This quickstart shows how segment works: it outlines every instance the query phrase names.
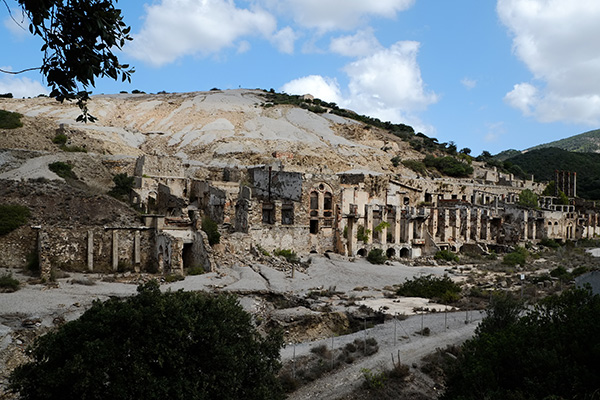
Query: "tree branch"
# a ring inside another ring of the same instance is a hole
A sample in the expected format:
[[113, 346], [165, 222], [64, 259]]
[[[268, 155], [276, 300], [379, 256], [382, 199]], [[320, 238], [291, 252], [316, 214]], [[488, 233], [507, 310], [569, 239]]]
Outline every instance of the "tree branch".
[[15, 75], [30, 71], [36, 70], [40, 70], [42, 68], [40, 67], [32, 67], [34, 68], [30, 68], [19, 71], [10, 71], [2, 69], [0, 69], [0, 72], [3, 73]]
[[6, 1], [7, 0], [2, 0], [6, 7], [9, 15], [12, 20], [22, 29], [26, 31], [26, 28], [24, 27], [13, 17], [12, 12], [9, 6]]

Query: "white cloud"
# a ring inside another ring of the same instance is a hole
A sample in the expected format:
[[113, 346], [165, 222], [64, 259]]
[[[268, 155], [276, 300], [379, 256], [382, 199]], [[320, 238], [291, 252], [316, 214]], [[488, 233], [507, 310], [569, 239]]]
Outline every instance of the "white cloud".
[[269, 36], [275, 31], [276, 25], [275, 17], [261, 9], [250, 10], [237, 8], [233, 0], [163, 0], [146, 7], [146, 15], [143, 27], [139, 33], [134, 35], [134, 41], [125, 48], [132, 56], [158, 66], [172, 62], [181, 57], [188, 55], [200, 54], [205, 55], [218, 52], [224, 48], [233, 46], [237, 40], [245, 36], [256, 35]]
[[9, 16], [4, 19], [3, 24], [7, 30], [9, 30], [12, 36], [21, 39], [30, 36], [28, 28], [29, 22], [22, 12], [19, 8], [11, 8], [10, 11], [12, 18]]
[[[0, 81], [0, 93], [12, 93], [15, 98], [30, 97], [35, 97], [41, 94], [47, 94], [49, 93], [48, 89], [39, 82], [26, 77], [4, 76]], [[1, 69], [10, 70], [10, 67], [1, 67]]]
[[342, 98], [339, 86], [335, 79], [325, 78], [318, 75], [312, 75], [296, 79], [284, 84], [281, 90], [286, 93], [299, 95], [310, 94], [317, 98], [327, 102], [334, 102], [339, 104]]
[[284, 85], [282, 89], [291, 94], [304, 94], [309, 93], [326, 101], [333, 101], [342, 107], [351, 109], [359, 113], [379, 118], [384, 121], [412, 124], [415, 129], [428, 133], [434, 132], [433, 127], [425, 125], [414, 113], [421, 110], [438, 100], [437, 94], [426, 90], [416, 58], [419, 46], [418, 42], [398, 42], [387, 49], [383, 48], [371, 55], [359, 59], [345, 66], [344, 70], [348, 76], [349, 82], [346, 90], [342, 90], [336, 80], [316, 75], [310, 76], [294, 80]]
[[288, 54], [294, 54], [294, 45], [297, 35], [291, 27], [287, 27], [280, 30], [273, 35], [271, 39], [276, 46], [280, 52]]
[[487, 133], [485, 134], [484, 139], [485, 142], [494, 142], [498, 141], [500, 137], [506, 133], [505, 127], [503, 122], [496, 122], [494, 123], [490, 123], [486, 124]]
[[374, 35], [372, 29], [360, 30], [354, 35], [344, 36], [332, 39], [330, 45], [330, 50], [335, 53], [345, 56], [354, 57], [358, 57], [370, 55], [382, 49], [382, 46]]
[[388, 49], [383, 49], [370, 56], [358, 60], [347, 65], [344, 69], [350, 78], [349, 87], [351, 103], [356, 109], [364, 109], [368, 114], [375, 115], [377, 110], [381, 111], [385, 109], [399, 109], [407, 111], [420, 110], [437, 101], [437, 95], [431, 92], [427, 92], [424, 85], [416, 58], [419, 46], [419, 42], [407, 41], [402, 41], [394, 44]]
[[242, 54], [245, 53], [249, 51], [251, 47], [250, 43], [247, 41], [243, 40], [241, 41], [240, 41], [237, 48], [237, 52], [238, 54]]
[[600, 121], [600, 81], [597, 77], [597, 73], [600, 68], [600, 41], [594, 39], [600, 37], [600, 2], [596, 0], [497, 0], [497, 12], [502, 22], [506, 25], [513, 36], [513, 51], [525, 64], [533, 74], [534, 82], [517, 84], [513, 90], [506, 95], [507, 102], [528, 115], [532, 115], [541, 122], [564, 121], [597, 125]]
[[477, 81], [466, 77], [461, 80], [461, 84], [466, 88], [470, 90], [471, 89], [475, 88], [477, 84]]
[[403, 11], [409, 8], [414, 4], [415, 0], [380, 0], [374, 1], [354, 0], [262, 0], [262, 2], [283, 15], [290, 15], [300, 25], [307, 28], [313, 28], [323, 32], [328, 31], [352, 29], [362, 23], [367, 17], [374, 16], [388, 18], [394, 18], [397, 12]]

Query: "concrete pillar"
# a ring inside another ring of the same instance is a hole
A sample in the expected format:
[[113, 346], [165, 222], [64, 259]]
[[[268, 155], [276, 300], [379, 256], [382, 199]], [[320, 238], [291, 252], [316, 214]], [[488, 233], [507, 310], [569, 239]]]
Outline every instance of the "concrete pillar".
[[477, 241], [481, 240], [481, 211], [478, 207], [475, 211], [475, 215], [473, 221], [474, 226], [473, 227], [474, 238], [476, 242]]
[[401, 225], [402, 211], [400, 207], [394, 207], [395, 209], [395, 213], [394, 228], [393, 226], [394, 232], [394, 243], [396, 244], [400, 243], [402, 240], [401, 234], [402, 235]]
[[523, 211], [523, 230], [522, 234], [523, 236], [523, 240], [527, 240], [529, 238], [528, 235], [528, 211], [524, 210], [526, 211]]
[[381, 207], [380, 210], [381, 222], [384, 223], [380, 234], [381, 239], [380, 241], [382, 245], [388, 244], [387, 243], [387, 228], [385, 223], [387, 223], [388, 212], [386, 207]]
[[470, 208], [466, 208], [465, 210], [464, 208], [464, 239], [467, 244], [470, 240], [471, 230], [471, 210]]
[[448, 209], [443, 209], [443, 225], [442, 229], [443, 235], [442, 241], [448, 241], [452, 233], [450, 225], [450, 213]]
[[438, 224], [439, 213], [437, 208], [431, 208], [430, 211], [429, 226], [429, 230], [431, 234], [431, 236], [435, 238], [437, 236]]
[[537, 226], [537, 222], [535, 218], [532, 218], [531, 225], [531, 231], [530, 233], [533, 240], [537, 239], [537, 231], [536, 233]]
[[113, 229], [112, 234], [112, 267], [115, 272], [118, 270], [119, 254], [118, 235], [118, 231]]
[[94, 238], [93, 231], [89, 230], [87, 236], [87, 267], [89, 272], [93, 271], [94, 264], [93, 255], [93, 240]]
[[486, 240], [491, 240], [491, 216], [489, 210], [486, 210], [485, 213], [486, 220], [485, 229]]
[[407, 215], [406, 223], [407, 225], [407, 242], [410, 243], [411, 243], [414, 236], [414, 226], [415, 220], [411, 219], [409, 215]]
[[134, 234], [134, 269], [136, 272], [140, 272], [141, 256], [141, 238], [140, 231], [136, 230]]
[[356, 226], [355, 219], [351, 217], [347, 217], [347, 246], [348, 256], [352, 257], [356, 255], [357, 247], [357, 240], [356, 236], [357, 232]]

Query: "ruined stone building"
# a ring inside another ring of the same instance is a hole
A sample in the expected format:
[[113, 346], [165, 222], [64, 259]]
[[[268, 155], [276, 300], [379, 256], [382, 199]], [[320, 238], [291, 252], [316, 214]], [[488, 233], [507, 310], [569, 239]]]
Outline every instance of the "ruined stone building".
[[201, 218], [208, 217], [218, 223], [223, 231], [241, 233], [256, 246], [266, 250], [287, 249], [302, 253], [313, 252], [334, 252], [350, 256], [365, 255], [373, 248], [382, 248], [388, 257], [409, 258], [430, 255], [442, 249], [457, 251], [467, 247], [486, 252], [490, 246], [523, 244], [544, 239], [571, 240], [599, 234], [598, 215], [593, 211], [577, 210], [575, 205], [554, 205], [554, 197], [540, 197], [540, 209], [529, 209], [518, 205], [519, 194], [526, 188], [540, 194], [544, 185], [487, 170], [476, 171], [472, 179], [443, 179], [407, 178], [362, 170], [351, 170], [336, 174], [317, 174], [286, 171], [281, 161], [242, 170], [226, 168], [212, 173], [210, 179], [185, 178], [180, 162], [173, 158], [143, 156], [138, 161], [136, 169], [136, 187], [131, 197], [145, 214], [146, 225], [156, 230], [155, 256], [161, 269], [178, 270], [198, 262], [210, 269], [210, 248], [203, 233], [199, 228]]

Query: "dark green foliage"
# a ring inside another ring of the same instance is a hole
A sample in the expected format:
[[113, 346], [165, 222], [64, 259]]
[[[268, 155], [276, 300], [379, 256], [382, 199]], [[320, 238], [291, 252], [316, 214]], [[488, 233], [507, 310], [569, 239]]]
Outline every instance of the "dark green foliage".
[[13, 292], [19, 289], [19, 281], [16, 279], [12, 277], [12, 274], [6, 273], [0, 276], [0, 292]]
[[71, 164], [59, 161], [49, 164], [48, 166], [50, 170], [60, 177], [64, 179], [77, 179], [72, 169], [73, 168]]
[[220, 243], [220, 233], [218, 229], [218, 224], [209, 217], [207, 216], [202, 219], [201, 229], [207, 234], [209, 243], [211, 246]]
[[109, 192], [110, 195], [120, 199], [127, 199], [133, 187], [135, 182], [135, 178], [129, 176], [125, 173], [120, 173], [113, 176], [113, 181], [115, 185]]
[[371, 232], [368, 228], [367, 230], [363, 225], [358, 225], [357, 228], [357, 232], [356, 237], [358, 241], [362, 241], [365, 244], [369, 242], [369, 239]]
[[448, 276], [438, 277], [431, 275], [427, 275], [407, 280], [400, 286], [396, 292], [397, 295], [408, 297], [422, 297], [447, 302], [453, 302], [458, 300], [461, 289], [459, 285], [451, 280]]
[[398, 167], [402, 161], [401, 157], [397, 155], [391, 158], [391, 161], [394, 167]]
[[557, 278], [558, 278], [562, 281], [569, 281], [572, 279], [572, 275], [567, 271], [565, 267], [561, 266], [559, 266], [554, 269], [550, 271], [550, 276]]
[[514, 164], [519, 166], [530, 174], [534, 174], [536, 180], [543, 181], [550, 181], [555, 179], [555, 170], [570, 171], [577, 173], [577, 196], [587, 199], [600, 199], [600, 154], [596, 153], [581, 153], [571, 152], [555, 148], [544, 148], [523, 153], [509, 159]]
[[15, 129], [23, 126], [21, 119], [22, 115], [18, 113], [2, 110], [0, 110], [0, 129]]
[[55, 136], [52, 140], [53, 143], [56, 144], [60, 145], [64, 145], [67, 143], [68, 139], [67, 135], [65, 134], [59, 133], [55, 135]]
[[549, 248], [556, 249], [560, 247], [560, 244], [553, 239], [545, 238], [541, 240], [539, 244]]
[[13, 98], [13, 94], [11, 93], [2, 93], [4, 94], [0, 94], [0, 98]]
[[125, 299], [113, 298], [103, 303], [98, 301], [77, 320], [67, 323], [59, 329], [38, 338], [32, 347], [31, 362], [18, 367], [10, 376], [10, 388], [26, 400], [135, 399], [283, 399], [282, 393], [276, 374], [280, 367], [278, 359], [282, 340], [281, 335], [270, 335], [263, 339], [254, 327], [249, 314], [244, 311], [234, 296], [225, 294], [215, 295], [202, 292], [161, 292], [155, 280], [138, 287], [138, 295]]
[[450, 156], [442, 157], [435, 157], [431, 155], [427, 155], [423, 161], [424, 165], [428, 168], [435, 168], [441, 173], [448, 176], [457, 177], [466, 177], [470, 176], [473, 172], [473, 167], [455, 158]]
[[112, 1], [96, 0], [62, 0], [52, 1], [32, 0], [18, 2], [29, 22], [29, 32], [43, 40], [42, 50], [43, 54], [40, 70], [51, 89], [50, 96], [60, 101], [76, 99], [83, 113], [77, 120], [94, 122], [95, 118], [87, 113], [86, 102], [89, 98], [88, 87], [95, 85], [95, 79], [106, 77], [116, 80], [129, 81], [133, 71], [127, 64], [120, 64], [117, 56], [113, 53], [113, 49], [120, 50], [131, 37], [129, 36], [130, 28], [124, 24], [120, 9], [116, 9]]
[[300, 261], [300, 260], [295, 252], [295, 251], [288, 249], [277, 249], [272, 253], [276, 256], [281, 256], [285, 258], [288, 262], [297, 263]]
[[367, 259], [370, 263], [375, 264], [384, 264], [387, 259], [386, 255], [385, 255], [383, 250], [378, 248], [375, 248], [370, 250], [367, 256]]
[[503, 257], [502, 263], [509, 266], [517, 266], [515, 265], [525, 266], [526, 260], [528, 255], [528, 251], [523, 247], [519, 247], [514, 251], [507, 254]]
[[525, 308], [511, 299], [494, 299], [481, 325], [477, 328], [475, 337], [465, 343], [456, 363], [451, 370], [444, 399], [565, 399], [597, 399], [599, 392], [600, 360], [600, 319], [593, 317], [600, 314], [600, 296], [583, 289], [570, 289], [562, 294], [549, 297], [533, 308]]
[[206, 271], [203, 266], [194, 266], [189, 268], [186, 271], [187, 275], [201, 275], [207, 272]]
[[600, 148], [598, 144], [600, 137], [600, 130], [597, 129], [563, 139], [540, 145], [533, 147], [527, 150], [535, 150], [549, 148], [557, 148], [568, 151], [573, 152], [593, 153], [598, 151]]
[[401, 162], [404, 166], [418, 173], [423, 176], [427, 176], [427, 170], [425, 165], [423, 162], [416, 160], [405, 160]]
[[519, 196], [518, 204], [525, 207], [530, 208], [536, 209], [539, 208], [538, 199], [537, 195], [532, 191], [530, 189], [526, 189], [522, 191], [521, 192]]
[[458, 255], [448, 250], [440, 250], [434, 255], [434, 259], [439, 260], [452, 261], [457, 262], [460, 260], [459, 259]]
[[30, 212], [29, 208], [20, 205], [16, 205], [0, 204], [0, 235], [4, 235], [12, 231], [25, 224], [30, 216]]

